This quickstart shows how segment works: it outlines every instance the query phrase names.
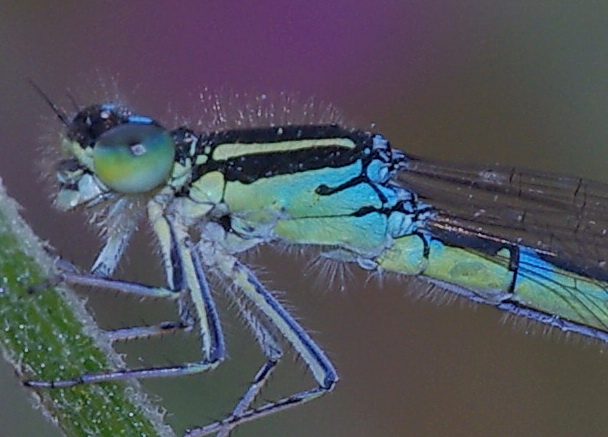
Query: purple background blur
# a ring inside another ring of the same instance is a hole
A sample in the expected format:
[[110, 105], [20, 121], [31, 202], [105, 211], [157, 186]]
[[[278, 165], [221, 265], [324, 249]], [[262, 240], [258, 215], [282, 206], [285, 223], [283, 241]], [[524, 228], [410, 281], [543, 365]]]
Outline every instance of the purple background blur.
[[[68, 90], [84, 105], [104, 80], [115, 81], [132, 106], [171, 125], [175, 113], [196, 122], [197, 95], [206, 87], [228, 95], [232, 92], [275, 93], [283, 91], [336, 104], [351, 123], [383, 132], [394, 145], [415, 154], [457, 161], [496, 162], [575, 174], [608, 182], [605, 170], [608, 154], [608, 7], [605, 1], [500, 2], [496, 1], [332, 1], [285, 2], [262, 0], [251, 2], [213, 1], [201, 2], [0, 2], [0, 123], [3, 140], [0, 149], [0, 173], [10, 193], [25, 207], [24, 214], [38, 233], [77, 265], [89, 266], [99, 242], [78, 214], [59, 214], [51, 208], [37, 166], [40, 138], [58, 124], [25, 80], [31, 78], [62, 105]], [[337, 286], [326, 290], [315, 274], [306, 274], [306, 259], [265, 250], [251, 260], [274, 290], [286, 290], [285, 299], [332, 357], [343, 378], [334, 393], [309, 405], [241, 427], [235, 436], [537, 436], [608, 436], [608, 360], [605, 347], [589, 342], [565, 341], [561, 335], [543, 335], [538, 326], [507, 321], [493, 309], [415, 299], [422, 282], [388, 280], [381, 286], [356, 270], [342, 293]], [[254, 343], [237, 319], [225, 318], [231, 359], [214, 374], [145, 383], [169, 411], [168, 421], [179, 431], [194, 424], [203, 424], [229, 410], [262, 360]], [[57, 435], [56, 431], [28, 406], [27, 395], [5, 363], [0, 364], [0, 436]], [[172, 314], [167, 304], [88, 294], [102, 326], [118, 326], [158, 320]], [[195, 344], [176, 342], [153, 343], [157, 354], [143, 343], [121, 346], [133, 364], [179, 362]], [[136, 241], [125, 270], [129, 277], [147, 281], [156, 264], [145, 236]], [[288, 357], [267, 396], [307, 383], [304, 366]]]

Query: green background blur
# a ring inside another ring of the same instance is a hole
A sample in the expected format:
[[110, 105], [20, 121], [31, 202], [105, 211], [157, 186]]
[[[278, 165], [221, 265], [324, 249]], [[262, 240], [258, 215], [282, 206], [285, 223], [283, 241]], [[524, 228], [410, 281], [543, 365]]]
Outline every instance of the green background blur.
[[[608, 154], [608, 4], [604, 1], [365, 1], [251, 2], [214, 1], [200, 2], [12, 2], [0, 1], [0, 174], [12, 195], [24, 206], [24, 215], [39, 235], [80, 266], [90, 266], [99, 242], [78, 214], [60, 214], [51, 208], [37, 162], [41, 147], [55, 146], [40, 139], [59, 124], [25, 80], [30, 77], [63, 106], [69, 104], [68, 91], [82, 104], [91, 103], [104, 83], [115, 83], [131, 105], [171, 126], [176, 116], [197, 122], [197, 96], [206, 87], [230, 96], [231, 92], [276, 93], [283, 91], [335, 104], [351, 124], [385, 133], [393, 145], [418, 155], [457, 161], [495, 162], [574, 174], [608, 182], [605, 170]], [[567, 341], [559, 333], [545, 334], [537, 325], [506, 320], [494, 309], [416, 298], [427, 286], [420, 281], [386, 279], [382, 286], [355, 268], [342, 293], [339, 284], [329, 287], [307, 264], [307, 258], [265, 250], [249, 259], [272, 289], [287, 291], [283, 298], [329, 353], [342, 377], [335, 392], [311, 404], [241, 427], [234, 436], [600, 436], [608, 435], [608, 359], [602, 346], [589, 341]], [[262, 361], [253, 341], [235, 317], [224, 318], [230, 359], [214, 374], [144, 383], [168, 410], [168, 420], [178, 431], [219, 417], [230, 409]], [[28, 406], [28, 396], [5, 363], [0, 364], [0, 436], [58, 435], [57, 431]], [[87, 294], [102, 326], [113, 327], [157, 321], [173, 314], [166, 304], [121, 297]], [[164, 364], [188, 358], [194, 342], [174, 338], [167, 341], [121, 346], [132, 364]], [[161, 281], [146, 235], [136, 240], [123, 275], [140, 280]], [[309, 384], [303, 364], [288, 356], [267, 396]]]

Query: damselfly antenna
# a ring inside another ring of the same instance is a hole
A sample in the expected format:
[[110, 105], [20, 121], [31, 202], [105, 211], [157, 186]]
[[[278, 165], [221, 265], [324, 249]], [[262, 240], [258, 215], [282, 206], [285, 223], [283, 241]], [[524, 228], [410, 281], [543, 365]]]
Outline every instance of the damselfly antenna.
[[[31, 78], [27, 80], [34, 89], [50, 107], [57, 117], [66, 127], [70, 127], [70, 122], [66, 114], [62, 111], [59, 108], [50, 98]], [[75, 101], [71, 98], [72, 102]]]

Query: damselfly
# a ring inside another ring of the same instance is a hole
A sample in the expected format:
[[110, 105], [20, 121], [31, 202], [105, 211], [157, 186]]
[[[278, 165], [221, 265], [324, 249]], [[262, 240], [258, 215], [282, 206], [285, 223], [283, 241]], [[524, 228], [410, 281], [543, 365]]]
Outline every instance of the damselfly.
[[[59, 187], [54, 203], [63, 210], [82, 209], [93, 212], [103, 230], [105, 241], [88, 275], [65, 269], [58, 274], [67, 282], [114, 289], [138, 295], [165, 298], [177, 302], [180, 316], [174, 323], [123, 329], [109, 334], [114, 341], [196, 327], [200, 335], [201, 361], [162, 367], [108, 371], [104, 373], [78, 375], [68, 380], [26, 382], [30, 387], [53, 388], [123, 379], [176, 376], [213, 370], [226, 358], [222, 327], [207, 278], [212, 274], [234, 285], [223, 290], [244, 317], [266, 359], [229, 416], [207, 426], [188, 431], [187, 436], [214, 434], [225, 436], [238, 424], [310, 401], [334, 389], [339, 376], [327, 356], [306, 331], [239, 259], [240, 254], [263, 243], [283, 243], [319, 247], [322, 258], [356, 264], [369, 271], [421, 276], [432, 283], [475, 301], [566, 330], [608, 342], [608, 267], [606, 185], [581, 179], [495, 166], [454, 166], [418, 159], [392, 147], [384, 135], [332, 125], [287, 125], [197, 132], [185, 126], [169, 131], [153, 119], [111, 102], [82, 108], [71, 118], [46, 99], [65, 126], [61, 158], [55, 169]], [[167, 284], [165, 289], [111, 278], [139, 221], [148, 220], [160, 248]], [[282, 356], [281, 342], [286, 341], [304, 361], [316, 382], [316, 387], [259, 405], [253, 403]]]

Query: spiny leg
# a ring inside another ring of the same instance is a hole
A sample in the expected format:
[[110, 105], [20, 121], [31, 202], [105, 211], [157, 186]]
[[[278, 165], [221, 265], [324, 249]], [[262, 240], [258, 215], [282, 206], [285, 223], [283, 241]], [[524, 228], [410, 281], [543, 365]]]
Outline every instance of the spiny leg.
[[188, 332], [192, 330], [196, 324], [196, 320], [190, 313], [184, 302], [185, 293], [179, 293], [178, 304], [179, 320], [165, 321], [150, 325], [136, 326], [111, 330], [104, 330], [104, 333], [111, 342], [121, 342], [162, 336], [177, 332]]
[[[234, 291], [229, 289], [228, 293], [252, 331], [267, 360], [260, 368], [249, 385], [245, 393], [241, 397], [229, 417], [239, 417], [244, 412], [249, 409], [262, 389], [263, 389], [283, 354], [281, 347], [271, 331], [260, 318], [256, 316], [253, 312]], [[219, 431], [212, 429], [209, 433], [217, 432], [216, 437], [227, 437], [236, 424], [232, 424], [222, 427]], [[203, 427], [201, 436], [208, 434], [204, 430], [208, 427]]]
[[161, 336], [180, 331], [188, 331], [192, 329], [193, 325], [189, 324], [184, 324], [180, 321], [165, 321], [152, 325], [136, 326], [125, 328], [121, 328], [113, 330], [105, 330], [104, 333], [111, 342], [122, 342]]
[[182, 290], [174, 290], [162, 287], [155, 287], [139, 283], [104, 277], [89, 273], [84, 273], [73, 270], [64, 270], [65, 265], [65, 261], [61, 261], [62, 264], [56, 277], [59, 281], [74, 285], [93, 287], [97, 289], [118, 291], [123, 293], [136, 295], [149, 298], [155, 298], [178, 299]]
[[[245, 392], [241, 397], [228, 418], [240, 417], [252, 404], [260, 392], [265, 386], [283, 354], [281, 347], [269, 328], [254, 313], [243, 301], [243, 300], [232, 291], [228, 290], [229, 295], [238, 308], [239, 312], [244, 318], [251, 329], [267, 360], [258, 370]], [[222, 421], [215, 422], [204, 427], [190, 430], [183, 437], [190, 437], [203, 436], [217, 433], [215, 437], [227, 437], [230, 433], [239, 423], [234, 421], [226, 423], [226, 418]]]
[[[171, 289], [179, 290], [183, 289], [188, 290], [196, 311], [200, 328], [202, 360], [179, 365], [136, 369], [122, 369], [94, 374], [86, 374], [73, 379], [57, 381], [24, 381], [25, 386], [41, 388], [68, 387], [85, 383], [94, 383], [134, 378], [170, 377], [202, 372], [215, 368], [225, 358], [225, 349], [223, 336], [216, 307], [214, 303], [204, 273], [195, 265], [200, 265], [200, 261], [191, 249], [185, 233], [175, 229], [173, 224], [162, 216], [163, 223], [157, 226], [164, 226], [167, 230], [168, 239], [158, 238], [164, 254], [169, 253], [171, 262], [164, 262], [165, 267], [171, 270], [166, 272]], [[155, 288], [142, 285], [102, 278], [98, 278], [93, 275], [78, 275], [68, 278], [77, 281], [91, 281], [90, 285], [104, 285], [109, 284], [119, 289], [118, 284], [126, 284], [126, 292], [146, 295], [160, 297]], [[128, 338], [133, 333], [126, 330], [121, 336]], [[177, 293], [171, 291], [172, 295]]]
[[127, 294], [131, 294], [148, 298], [159, 298], [177, 300], [179, 308], [178, 310], [179, 320], [175, 321], [164, 321], [153, 325], [137, 326], [112, 330], [103, 330], [105, 334], [111, 342], [126, 341], [165, 335], [177, 331], [188, 331], [193, 328], [195, 321], [183, 304], [184, 300], [184, 293], [180, 290], [172, 290], [162, 287], [155, 287], [143, 284], [104, 277], [89, 273], [82, 273], [71, 263], [63, 259], [58, 259], [55, 263], [57, 271], [54, 281], [59, 283], [63, 282], [74, 285], [91, 287], [97, 289], [112, 290]]
[[[244, 412], [250, 408], [255, 399], [268, 381], [271, 374], [276, 367], [279, 361], [273, 361], [269, 359], [258, 371], [246, 391], [237, 404], [228, 418], [221, 421], [210, 424], [198, 430], [189, 430], [183, 437], [192, 437], [209, 435], [217, 432], [216, 437], [228, 437], [231, 431], [242, 422], [235, 420], [227, 420], [229, 419], [242, 417]], [[254, 417], [248, 420], [256, 419]]]
[[[216, 264], [223, 274], [237, 286], [243, 298], [258, 312], [268, 319], [294, 348], [298, 354], [302, 357], [318, 384], [315, 388], [293, 394], [275, 401], [268, 402], [257, 408], [251, 408], [252, 399], [239, 403], [235, 409], [238, 414], [234, 414], [224, 419], [201, 428], [193, 429], [186, 433], [186, 437], [197, 437], [217, 433], [227, 436], [227, 431], [245, 422], [257, 419], [285, 409], [306, 403], [332, 390], [338, 380], [338, 376], [332, 364], [321, 349], [277, 300], [259, 281], [251, 271], [234, 257], [230, 255], [213, 252]], [[259, 387], [255, 379], [250, 388], [257, 394], [262, 387], [276, 363], [271, 364], [266, 363], [256, 375], [259, 379]]]
[[121, 198], [115, 202], [107, 212], [107, 216], [103, 222], [105, 242], [98, 254], [91, 268], [91, 273], [97, 276], [104, 277], [108, 277], [112, 276], [118, 265], [139, 222], [139, 214], [134, 214], [130, 211], [131, 203], [127, 198]]
[[112, 222], [112, 218], [120, 217], [120, 225], [115, 223], [107, 227], [106, 240], [91, 268], [91, 273], [83, 273], [72, 263], [59, 257], [55, 262], [56, 278], [52, 281], [58, 283], [64, 282], [74, 285], [93, 287], [98, 290], [112, 290], [149, 298], [164, 298], [173, 300], [177, 299], [179, 308], [179, 321], [164, 321], [154, 325], [138, 326], [113, 330], [104, 330], [105, 334], [111, 342], [126, 341], [164, 335], [177, 331], [188, 331], [194, 326], [195, 321], [184, 307], [184, 294], [181, 289], [149, 286], [150, 285], [115, 279], [109, 277], [115, 270], [136, 227], [137, 220], [131, 217], [120, 214], [120, 209], [124, 206], [120, 201], [116, 204], [114, 213], [110, 212], [107, 221]]
[[233, 416], [238, 416], [250, 406], [264, 385], [274, 368], [282, 357], [283, 353], [281, 347], [271, 331], [238, 297], [234, 296], [234, 300], [238, 307], [240, 312], [250, 327], [267, 360], [264, 364], [258, 371], [248, 389], [241, 398], [233, 411]]

